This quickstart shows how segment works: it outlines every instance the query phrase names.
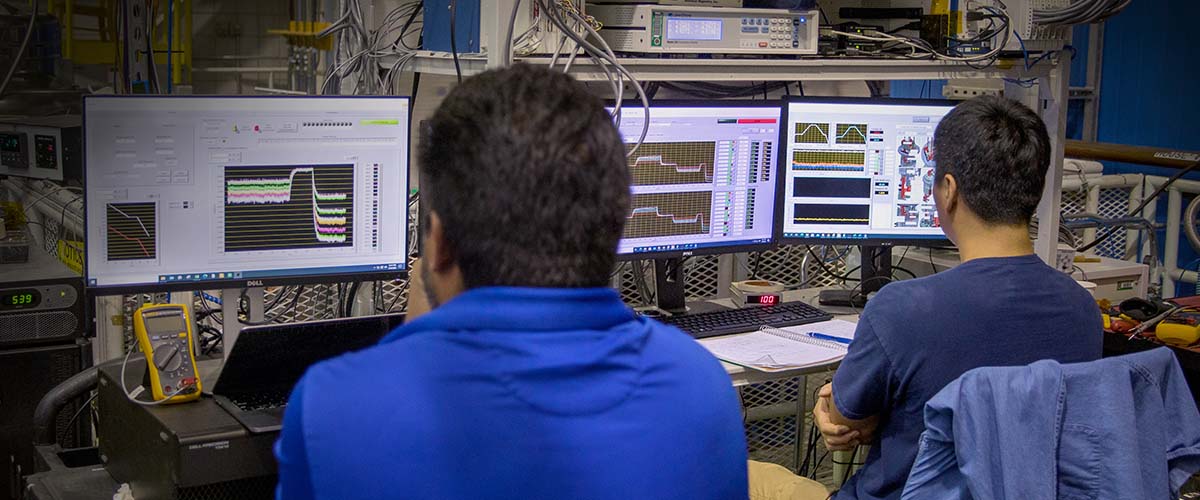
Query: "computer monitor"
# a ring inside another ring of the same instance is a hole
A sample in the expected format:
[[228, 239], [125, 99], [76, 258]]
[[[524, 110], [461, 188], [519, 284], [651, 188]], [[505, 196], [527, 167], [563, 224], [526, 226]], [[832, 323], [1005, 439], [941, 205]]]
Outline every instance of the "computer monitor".
[[[776, 194], [782, 182], [776, 172], [781, 139], [782, 110], [779, 101], [654, 101], [649, 110], [648, 128], [645, 109], [638, 103], [627, 103], [621, 108], [619, 127], [629, 155], [627, 159], [632, 176], [632, 201], [623, 236], [618, 245], [618, 256], [623, 259], [655, 259], [655, 293], [658, 308], [676, 313], [686, 310], [683, 274], [679, 259], [690, 255], [768, 250], [774, 242]], [[641, 144], [637, 145], [644, 129], [647, 133]]]
[[799, 97], [786, 100], [785, 111], [787, 149], [784, 163], [784, 190], [780, 197], [780, 243], [844, 244], [860, 245], [862, 255], [858, 287], [845, 294], [844, 300], [857, 304], [892, 279], [891, 245], [945, 245], [949, 243], [941, 227], [933, 195], [936, 153], [932, 140], [938, 123], [956, 104], [950, 101], [874, 98], [843, 98]]
[[880, 245], [913, 244], [942, 245], [947, 243], [932, 196], [935, 161], [933, 135], [938, 122], [955, 106], [952, 101], [870, 98], [800, 98], [790, 98], [786, 103], [787, 146], [784, 173], [785, 187], [780, 199], [781, 242], [831, 244]]
[[409, 100], [401, 97], [253, 97], [97, 96], [84, 99], [86, 259], [85, 282], [93, 294], [241, 287], [281, 284], [395, 278], [407, 269]]
[[[648, 131], [643, 142], [627, 160], [632, 176], [632, 204], [617, 254], [626, 259], [667, 258], [701, 254], [724, 253], [766, 249], [772, 244], [777, 187], [776, 164], [780, 141], [781, 107], [778, 101], [656, 101], [651, 104]], [[628, 151], [633, 149], [643, 130], [646, 112], [639, 102], [622, 106], [619, 127]]]

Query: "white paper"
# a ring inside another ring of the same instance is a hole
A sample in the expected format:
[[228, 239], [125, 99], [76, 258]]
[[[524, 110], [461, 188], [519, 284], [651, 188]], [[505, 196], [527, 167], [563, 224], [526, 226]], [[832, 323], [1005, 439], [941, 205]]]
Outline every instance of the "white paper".
[[806, 334], [812, 332], [853, 340], [857, 324], [842, 320], [835, 319], [823, 322], [804, 325], [785, 327], [779, 329], [794, 333]]
[[[758, 331], [749, 333], [699, 340], [703, 345], [718, 358], [729, 362], [766, 371], [800, 368], [832, 362], [843, 358], [847, 352], [843, 349], [835, 349], [794, 341], [764, 332]], [[852, 339], [857, 325], [841, 320], [833, 320], [824, 322], [783, 328], [780, 329], [797, 334], [805, 334], [812, 332], [843, 338]]]

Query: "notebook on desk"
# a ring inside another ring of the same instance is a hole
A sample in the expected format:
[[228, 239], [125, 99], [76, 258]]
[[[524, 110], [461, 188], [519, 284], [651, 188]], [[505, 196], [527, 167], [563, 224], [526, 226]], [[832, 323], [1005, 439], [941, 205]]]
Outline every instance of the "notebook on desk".
[[833, 320], [823, 322], [784, 328], [763, 327], [758, 331], [698, 341], [720, 360], [765, 372], [778, 372], [827, 364], [838, 361], [845, 357], [849, 343], [853, 338], [856, 324], [841, 320]]

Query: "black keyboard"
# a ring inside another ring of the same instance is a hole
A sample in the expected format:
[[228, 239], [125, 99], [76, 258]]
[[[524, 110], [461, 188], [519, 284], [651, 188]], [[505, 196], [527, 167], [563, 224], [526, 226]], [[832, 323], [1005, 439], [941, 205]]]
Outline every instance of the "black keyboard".
[[688, 333], [697, 339], [753, 331], [763, 326], [782, 327], [814, 323], [833, 319], [832, 315], [806, 303], [800, 302], [789, 302], [771, 306], [753, 307], [665, 317], [659, 319], [664, 323], [675, 326]]
[[278, 408], [286, 406], [291, 391], [279, 390], [264, 390], [264, 391], [246, 394], [239, 394], [238, 396], [229, 398], [235, 405], [243, 411], [252, 411]]

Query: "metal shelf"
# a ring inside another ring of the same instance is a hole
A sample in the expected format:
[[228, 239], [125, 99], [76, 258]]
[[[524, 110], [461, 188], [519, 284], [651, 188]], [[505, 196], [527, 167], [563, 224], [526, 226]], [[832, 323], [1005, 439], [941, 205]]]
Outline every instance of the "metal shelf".
[[[621, 63], [641, 81], [763, 81], [866, 80], [913, 80], [981, 78], [1046, 78], [1054, 67], [1052, 62], [1044, 62], [1027, 71], [1021, 59], [1001, 59], [989, 68], [977, 69], [963, 63], [925, 60], [824, 58], [784, 59], [723, 58], [647, 58], [632, 57], [621, 59]], [[418, 53], [406, 68], [421, 73], [455, 75], [453, 58], [449, 53], [424, 51]], [[608, 80], [593, 59], [580, 57], [574, 61], [570, 73], [579, 80], [588, 81]], [[459, 64], [465, 77], [485, 70], [489, 63], [486, 56], [477, 54], [459, 54]], [[516, 61], [537, 65], [549, 65], [550, 57], [521, 57]], [[388, 68], [393, 61], [384, 60], [381, 65]], [[560, 58], [558, 65], [562, 67], [564, 59]]]

